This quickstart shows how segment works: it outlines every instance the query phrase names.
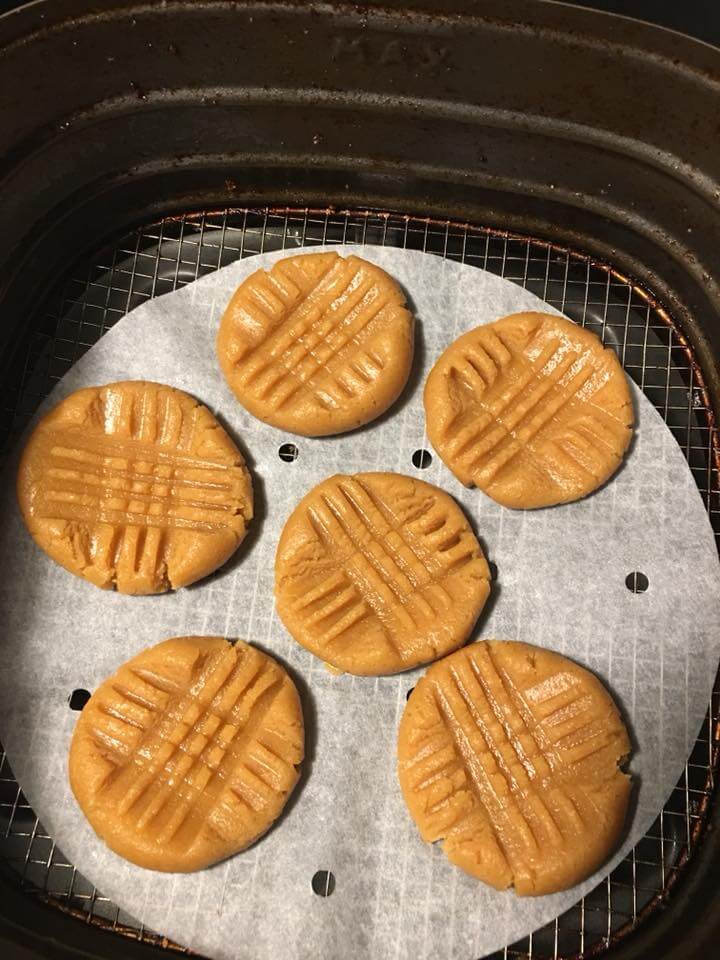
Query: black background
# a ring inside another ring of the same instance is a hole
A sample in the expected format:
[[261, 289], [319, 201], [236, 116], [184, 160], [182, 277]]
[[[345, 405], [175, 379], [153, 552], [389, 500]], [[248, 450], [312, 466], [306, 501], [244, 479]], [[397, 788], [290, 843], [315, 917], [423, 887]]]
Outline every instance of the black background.
[[668, 27], [720, 46], [720, 0], [571, 0], [575, 5], [622, 14]]

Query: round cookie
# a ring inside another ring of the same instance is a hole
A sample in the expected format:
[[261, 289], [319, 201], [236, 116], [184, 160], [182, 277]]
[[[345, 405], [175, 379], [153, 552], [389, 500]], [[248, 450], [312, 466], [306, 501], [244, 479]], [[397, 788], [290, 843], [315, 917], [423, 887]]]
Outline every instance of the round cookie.
[[188, 394], [168, 386], [142, 381], [126, 381], [74, 391], [39, 422], [23, 451], [17, 479], [18, 502], [27, 527], [40, 548], [67, 570], [101, 587], [131, 594], [159, 593], [190, 584], [220, 567], [242, 542], [253, 513], [252, 484], [241, 453], [209, 410]]
[[405, 296], [396, 282], [377, 266], [355, 256], [344, 258], [333, 252], [293, 256], [277, 261], [269, 271], [258, 270], [238, 287], [222, 317], [217, 338], [217, 356], [228, 383], [240, 403], [258, 419], [286, 431], [309, 436], [322, 436], [349, 431], [378, 417], [397, 399], [407, 381], [413, 357], [413, 318], [405, 306]]
[[447, 348], [428, 375], [423, 398], [430, 441], [455, 476], [467, 486], [476, 486], [500, 504], [517, 509], [538, 508], [580, 499], [601, 486], [618, 468], [632, 437], [633, 407], [627, 378], [613, 350], [605, 349], [596, 335], [562, 317], [539, 313], [518, 313], [465, 333]]
[[69, 779], [76, 800], [96, 833], [112, 850], [141, 867], [162, 871], [183, 872], [201, 869], [245, 849], [270, 828], [283, 809], [296, 783], [304, 749], [303, 715], [297, 691], [286, 671], [272, 658], [240, 640], [232, 644], [220, 637], [181, 637], [167, 640], [140, 652], [100, 685], [83, 709], [74, 732], [69, 755]]
[[607, 859], [619, 842], [631, 790], [631, 780], [617, 766], [630, 752], [630, 740], [611, 696], [590, 672], [556, 653], [519, 642], [484, 641], [473, 643], [431, 666], [410, 695], [400, 725], [398, 737], [398, 775], [406, 804], [425, 842], [443, 841], [443, 850], [452, 863], [499, 890], [512, 886], [519, 895], [541, 895], [563, 890], [586, 878]]
[[352, 476], [337, 475], [323, 481], [303, 498], [285, 524], [277, 549], [275, 565], [275, 591], [277, 611], [290, 633], [300, 644], [338, 670], [361, 675], [376, 675], [400, 672], [437, 658], [459, 647], [466, 640], [490, 592], [489, 569], [481, 549], [462, 511], [447, 493], [424, 482], [392, 473], [363, 473]]

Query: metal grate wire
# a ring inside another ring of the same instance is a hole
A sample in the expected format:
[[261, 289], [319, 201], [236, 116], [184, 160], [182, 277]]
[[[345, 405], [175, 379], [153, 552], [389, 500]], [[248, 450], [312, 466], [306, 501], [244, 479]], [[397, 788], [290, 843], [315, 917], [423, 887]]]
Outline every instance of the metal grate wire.
[[[344, 212], [265, 208], [195, 213], [146, 225], [82, 263], [50, 298], [37, 323], [20, 335], [1, 382], [0, 443], [6, 452], [54, 385], [93, 344], [127, 312], [147, 300], [178, 288], [238, 259], [263, 252], [332, 243], [369, 243], [414, 249], [484, 268], [523, 286], [596, 333], [617, 352], [625, 368], [660, 412], [683, 450], [704, 501], [720, 548], [720, 488], [718, 439], [702, 375], [680, 330], [650, 294], [610, 267], [571, 250], [494, 229], [377, 212]], [[719, 758], [720, 681], [716, 680], [707, 715], [680, 780], [651, 829], [609, 877], [571, 909], [530, 936], [493, 954], [489, 960], [511, 960], [597, 955], [644, 921], [664, 902], [703, 832]], [[182, 949], [141, 926], [84, 879], [66, 859], [31, 810], [0, 749], [0, 868], [11, 873], [23, 889], [102, 927], [174, 950]]]

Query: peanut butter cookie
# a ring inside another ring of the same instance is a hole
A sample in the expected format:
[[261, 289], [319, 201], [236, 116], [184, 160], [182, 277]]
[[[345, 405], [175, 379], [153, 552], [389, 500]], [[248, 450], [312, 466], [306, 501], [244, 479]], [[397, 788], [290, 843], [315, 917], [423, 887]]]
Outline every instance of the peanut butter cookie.
[[499, 890], [512, 886], [519, 895], [542, 895], [565, 889], [585, 879], [607, 859], [617, 845], [624, 823], [632, 781], [617, 766], [631, 752], [628, 735], [611, 696], [591, 673], [556, 653], [518, 642], [485, 641], [472, 644], [432, 665], [415, 687], [406, 705], [398, 735], [399, 780], [407, 806], [425, 842], [443, 841], [443, 850], [452, 863]]
[[114, 852], [138, 865], [159, 871], [186, 872], [203, 868], [245, 849], [267, 830], [281, 812], [296, 783], [304, 748], [303, 716], [297, 690], [285, 670], [273, 659], [241, 641], [231, 644], [222, 637], [184, 637], [167, 640], [138, 654], [102, 683], [84, 707], [74, 731], [69, 757], [69, 778], [75, 797], [94, 830]]
[[133, 594], [154, 594], [189, 584], [213, 572], [229, 558], [242, 541], [253, 512], [252, 482], [239, 450], [209, 410], [188, 394], [170, 387], [143, 381], [127, 381], [75, 391], [44, 417], [33, 432], [23, 452], [17, 479], [18, 500], [26, 525], [39, 547], [65, 568], [99, 586]]
[[592, 333], [562, 317], [539, 313], [518, 313], [466, 333], [448, 347], [428, 375], [424, 395], [427, 429], [430, 441], [455, 476], [468, 487], [474, 485], [504, 506], [520, 509], [538, 508], [580, 499], [597, 489], [618, 469], [632, 437], [633, 409], [627, 378], [615, 354]]
[[307, 436], [321, 436], [345, 432], [377, 418], [397, 399], [407, 380], [413, 357], [413, 320], [399, 285], [380, 268], [356, 256], [342, 257], [333, 252], [293, 256], [277, 261], [269, 271], [258, 270], [239, 286], [222, 318], [217, 339], [217, 355], [226, 379], [240, 403], [257, 418], [280, 429]]

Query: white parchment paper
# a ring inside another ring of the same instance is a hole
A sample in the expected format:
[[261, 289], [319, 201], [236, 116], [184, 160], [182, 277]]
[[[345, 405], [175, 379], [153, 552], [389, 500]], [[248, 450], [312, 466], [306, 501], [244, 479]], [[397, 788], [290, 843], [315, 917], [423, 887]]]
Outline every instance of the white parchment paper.
[[[145, 598], [108, 594], [66, 573], [43, 555], [25, 532], [10, 489], [2, 507], [0, 601], [0, 733], [23, 791], [60, 849], [97, 888], [146, 925], [214, 958], [452, 958], [471, 960], [527, 934], [576, 902], [643, 836], [675, 784], [704, 716], [720, 650], [720, 577], [711, 527], [687, 464], [664, 422], [637, 388], [633, 388], [638, 423], [636, 440], [621, 472], [594, 496], [576, 504], [533, 512], [511, 512], [459, 484], [437, 458], [423, 471], [412, 467], [412, 452], [426, 446], [421, 390], [428, 370], [448, 343], [466, 329], [521, 309], [551, 309], [517, 286], [486, 272], [415, 252], [375, 247], [347, 247], [388, 269], [404, 286], [417, 316], [417, 356], [408, 390], [386, 417], [351, 435], [317, 440], [290, 437], [251, 418], [236, 404], [216, 365], [214, 342], [219, 317], [233, 290], [249, 273], [287, 254], [279, 252], [246, 259], [132, 311], [77, 363], [53, 393], [51, 405], [80, 386], [130, 378], [162, 381], [190, 391], [217, 412], [240, 443], [253, 472], [258, 513], [251, 534], [234, 559], [214, 577], [176, 594]], [[299, 498], [314, 484], [334, 472], [385, 470], [415, 475], [444, 487], [466, 508], [499, 574], [475, 636], [519, 639], [558, 650], [594, 670], [610, 687], [628, 719], [635, 748], [632, 769], [638, 784], [627, 835], [615, 857], [584, 884], [561, 894], [530, 900], [494, 891], [449, 865], [439, 848], [423, 844], [405, 809], [395, 774], [395, 736], [406, 695], [421, 671], [379, 679], [334, 676], [287, 635], [273, 610], [273, 560], [280, 529]], [[302, 692], [308, 732], [308, 755], [301, 781], [281, 821], [255, 847], [211, 869], [188, 876], [147, 872], [122, 860], [98, 841], [70, 794], [65, 761], [75, 719], [67, 700], [73, 688], [93, 689], [123, 661], [148, 645], [178, 634], [221, 634], [248, 639], [286, 663]], [[321, 869], [333, 871], [337, 888], [328, 899], [314, 895], [310, 878]], [[646, 573], [650, 588], [640, 595], [628, 591], [624, 579], [632, 570]], [[277, 449], [285, 441], [296, 442], [300, 456], [292, 464], [281, 461]]]

